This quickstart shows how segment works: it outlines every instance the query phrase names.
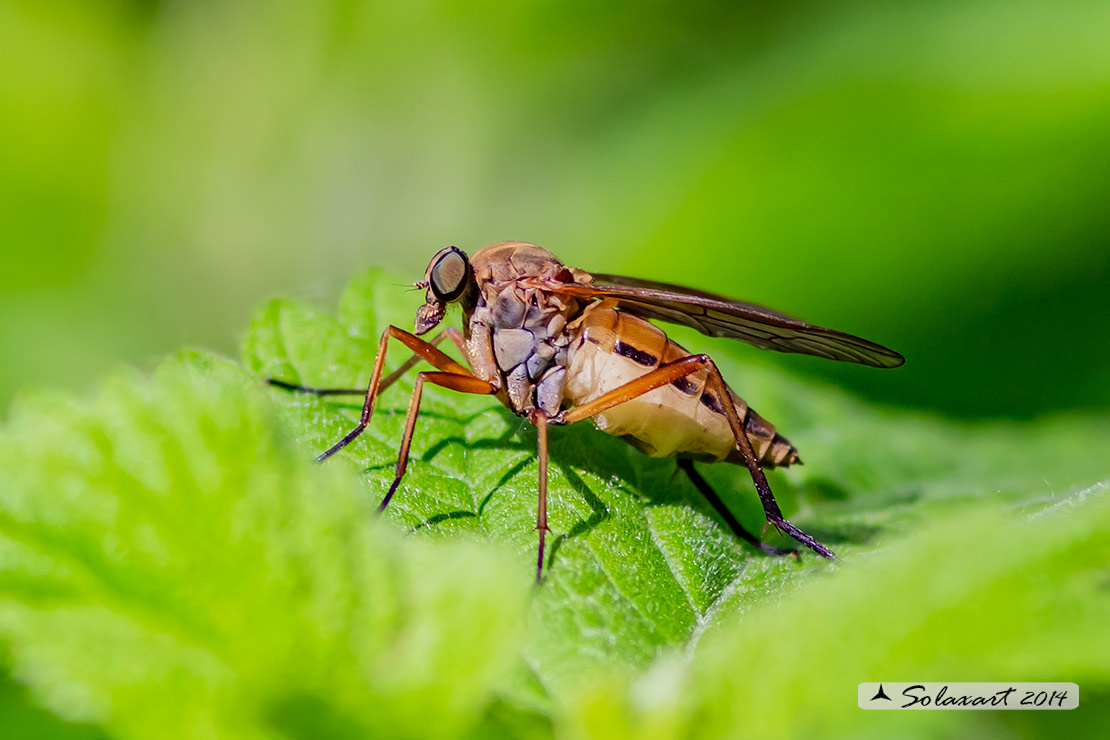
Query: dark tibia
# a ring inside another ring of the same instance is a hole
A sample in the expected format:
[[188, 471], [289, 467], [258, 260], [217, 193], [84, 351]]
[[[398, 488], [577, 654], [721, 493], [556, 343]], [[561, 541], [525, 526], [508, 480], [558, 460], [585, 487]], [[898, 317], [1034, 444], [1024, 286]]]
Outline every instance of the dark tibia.
[[756, 536], [745, 529], [726, 506], [709, 484], [695, 468], [692, 460], [679, 458], [677, 462], [679, 469], [683, 471], [698, 490], [736, 535], [761, 551], [776, 555], [797, 555], [797, 549], [786, 549], [778, 548], [763, 542]]
[[275, 378], [267, 378], [266, 381], [269, 385], [289, 391], [304, 393], [320, 396], [337, 395], [365, 395], [366, 389], [326, 388], [318, 388], [289, 383]]

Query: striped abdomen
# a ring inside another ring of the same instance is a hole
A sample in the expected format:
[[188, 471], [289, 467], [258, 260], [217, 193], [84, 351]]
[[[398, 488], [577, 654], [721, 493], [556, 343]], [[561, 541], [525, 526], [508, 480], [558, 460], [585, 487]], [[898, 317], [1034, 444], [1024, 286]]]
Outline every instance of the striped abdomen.
[[[742, 463], [720, 399], [707, 385], [709, 374], [708, 369], [701, 369], [687, 377], [621, 404], [593, 417], [596, 426], [603, 431], [623, 438], [651, 457], [679, 456]], [[689, 352], [670, 340], [662, 330], [638, 317], [594, 304], [582, 316], [577, 337], [571, 345], [564, 395], [574, 405], [580, 405], [647, 373], [663, 364], [688, 356]], [[729, 389], [731, 397], [757, 456], [764, 467], [784, 466], [798, 462], [797, 451], [772, 425], [748, 407], [744, 401]]]

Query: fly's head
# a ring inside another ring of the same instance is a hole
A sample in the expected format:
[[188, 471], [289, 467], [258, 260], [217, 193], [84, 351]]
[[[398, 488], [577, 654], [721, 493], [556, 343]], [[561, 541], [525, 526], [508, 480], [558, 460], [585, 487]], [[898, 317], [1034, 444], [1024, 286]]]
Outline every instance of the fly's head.
[[425, 304], [418, 310], [415, 322], [415, 334], [422, 335], [439, 324], [445, 314], [447, 305], [471, 297], [476, 289], [474, 276], [467, 255], [457, 247], [449, 246], [436, 253], [431, 260], [426, 271], [424, 280], [415, 283], [415, 287], [426, 290]]

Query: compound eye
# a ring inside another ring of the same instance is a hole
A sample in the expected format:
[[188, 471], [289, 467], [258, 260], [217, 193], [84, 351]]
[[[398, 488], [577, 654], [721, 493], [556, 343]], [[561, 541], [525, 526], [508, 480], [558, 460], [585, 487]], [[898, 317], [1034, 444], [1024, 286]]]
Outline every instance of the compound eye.
[[459, 299], [466, 289], [469, 269], [468, 260], [463, 252], [454, 247], [449, 247], [440, 254], [434, 262], [429, 272], [429, 282], [433, 293], [439, 301], [447, 303]]

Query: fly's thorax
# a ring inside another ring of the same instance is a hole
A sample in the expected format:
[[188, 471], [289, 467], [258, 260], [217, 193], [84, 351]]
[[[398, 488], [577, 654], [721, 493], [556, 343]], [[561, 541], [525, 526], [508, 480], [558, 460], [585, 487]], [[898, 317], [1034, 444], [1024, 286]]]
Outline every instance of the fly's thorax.
[[549, 279], [565, 283], [578, 282], [588, 284], [593, 281], [589, 274], [565, 265], [551, 252], [535, 244], [516, 241], [507, 241], [489, 245], [476, 252], [470, 260], [474, 275], [479, 285], [487, 283], [502, 284], [521, 279]]
[[567, 358], [571, 338], [565, 326], [580, 311], [577, 301], [532, 287], [518, 279], [505, 282], [487, 282], [481, 286], [481, 296], [468, 322], [471, 337], [484, 334], [488, 337], [488, 350], [502, 380], [502, 388], [512, 410], [523, 414], [537, 407], [551, 414], [557, 413], [562, 404]]
[[517, 413], [524, 414], [537, 407], [553, 415], [561, 409], [570, 339], [565, 327], [582, 312], [578, 301], [544, 289], [545, 282], [557, 283], [591, 282], [589, 274], [565, 266], [554, 254], [536, 245], [524, 242], [502, 242], [480, 249], [471, 260], [478, 295], [474, 308], [467, 316], [467, 335], [472, 355], [480, 355], [475, 363], [476, 373], [497, 377], [488, 379], [499, 387], [502, 399]]

